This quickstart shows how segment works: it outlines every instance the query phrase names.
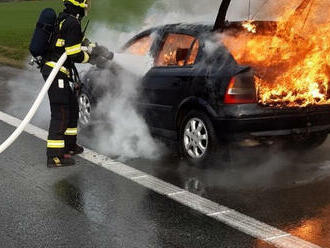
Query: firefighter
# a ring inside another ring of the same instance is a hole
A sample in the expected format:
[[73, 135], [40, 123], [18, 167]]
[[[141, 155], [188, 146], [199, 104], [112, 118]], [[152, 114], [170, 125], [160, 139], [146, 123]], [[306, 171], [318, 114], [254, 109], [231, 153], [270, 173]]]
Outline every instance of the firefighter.
[[82, 44], [84, 39], [81, 24], [82, 19], [86, 15], [90, 5], [90, 0], [63, 0], [65, 8], [58, 18], [56, 30], [53, 40], [54, 40], [50, 50], [44, 58], [45, 62], [41, 70], [44, 79], [46, 80], [50, 74], [56, 63], [64, 52], [68, 54], [68, 58], [53, 82], [48, 92], [50, 103], [51, 117], [47, 145], [47, 166], [50, 168], [55, 167], [70, 166], [76, 164], [72, 156], [83, 153], [84, 148], [77, 144], [77, 127], [79, 115], [79, 108], [73, 84], [74, 63], [91, 63], [90, 59], [93, 55], [93, 48], [87, 49], [87, 52], [82, 50]]

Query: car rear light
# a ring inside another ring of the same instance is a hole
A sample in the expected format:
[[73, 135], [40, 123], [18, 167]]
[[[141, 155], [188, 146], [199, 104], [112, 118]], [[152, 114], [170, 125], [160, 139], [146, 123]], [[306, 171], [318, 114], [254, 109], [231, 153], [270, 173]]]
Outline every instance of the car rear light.
[[257, 103], [256, 90], [254, 82], [253, 77], [248, 77], [240, 75], [237, 76], [232, 78], [230, 82], [225, 95], [224, 102], [226, 104], [240, 104]]

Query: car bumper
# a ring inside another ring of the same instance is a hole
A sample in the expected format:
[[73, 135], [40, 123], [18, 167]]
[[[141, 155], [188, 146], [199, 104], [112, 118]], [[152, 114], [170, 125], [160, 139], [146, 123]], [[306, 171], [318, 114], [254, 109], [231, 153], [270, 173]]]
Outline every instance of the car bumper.
[[237, 139], [253, 137], [267, 137], [276, 136], [299, 135], [303, 135], [318, 132], [330, 133], [330, 112], [328, 109], [322, 111], [304, 112], [280, 113], [280, 112], [262, 115], [262, 114], [249, 117], [245, 116], [243, 117], [238, 116], [236, 117], [232, 116], [229, 118], [223, 118], [219, 117], [214, 119], [213, 123], [217, 134], [222, 138], [232, 139], [235, 138]]

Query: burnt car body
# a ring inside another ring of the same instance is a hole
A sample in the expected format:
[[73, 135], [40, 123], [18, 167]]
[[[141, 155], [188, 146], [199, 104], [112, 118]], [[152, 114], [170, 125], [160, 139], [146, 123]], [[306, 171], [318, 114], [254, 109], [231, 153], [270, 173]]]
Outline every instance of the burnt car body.
[[[308, 148], [318, 146], [324, 142], [330, 130], [330, 106], [312, 106], [300, 108], [282, 108], [265, 106], [258, 104], [256, 89], [254, 82], [254, 71], [249, 67], [238, 64], [225, 46], [219, 45], [215, 49], [212, 45], [215, 35], [213, 25], [173, 24], [150, 29], [139, 34], [126, 43], [122, 50], [129, 52], [130, 48], [139, 47], [139, 42], [154, 37], [142, 55], [149, 53], [154, 61], [154, 65], [143, 78], [140, 84], [141, 95], [136, 101], [153, 135], [178, 142], [181, 153], [188, 158], [194, 160], [202, 160], [208, 157], [223, 144], [234, 142], [248, 146], [258, 145], [279, 139], [290, 140], [292, 146], [296, 145], [302, 148]], [[106, 91], [103, 84], [99, 90], [93, 82], [102, 69], [92, 68], [84, 79], [83, 99], [79, 102], [84, 102], [88, 98], [90, 108], [97, 103], [97, 99]], [[223, 29], [230, 30], [240, 29], [242, 25], [238, 22], [224, 23]], [[276, 26], [275, 22], [257, 22], [260, 31], [266, 26], [268, 31], [270, 26]], [[168, 59], [168, 53], [173, 57]]]

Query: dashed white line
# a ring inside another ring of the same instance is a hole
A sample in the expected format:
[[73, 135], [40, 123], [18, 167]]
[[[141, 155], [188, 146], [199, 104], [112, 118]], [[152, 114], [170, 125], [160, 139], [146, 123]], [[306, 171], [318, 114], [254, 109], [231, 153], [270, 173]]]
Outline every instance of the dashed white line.
[[134, 180], [139, 179], [147, 177], [147, 175], [143, 175], [141, 176], [132, 177], [129, 179]]
[[[264, 241], [278, 248], [321, 248], [318, 246], [268, 225], [234, 210], [218, 204], [207, 199], [191, 193], [178, 187], [121, 163], [115, 161], [110, 158], [90, 150], [86, 149], [85, 153], [81, 155], [82, 158], [92, 163], [100, 166], [114, 173], [133, 181], [138, 184], [178, 202], [216, 220], [253, 237]], [[47, 132], [44, 130], [32, 125], [28, 125], [25, 131], [30, 134], [42, 140], [47, 140]], [[20, 124], [21, 120], [0, 111], [0, 120], [12, 126], [16, 127]]]
[[224, 211], [212, 213], [210, 214], [208, 214], [206, 215], [210, 217], [215, 216], [220, 214], [224, 214], [229, 212], [233, 210], [224, 210]]
[[284, 234], [272, 237], [264, 239], [264, 240], [269, 241], [276, 239], [277, 239], [281, 238], [286, 237], [291, 235], [287, 233], [285, 234]]
[[183, 191], [180, 191], [172, 193], [167, 194], [167, 196], [172, 196], [185, 193], [185, 191], [181, 190]]

